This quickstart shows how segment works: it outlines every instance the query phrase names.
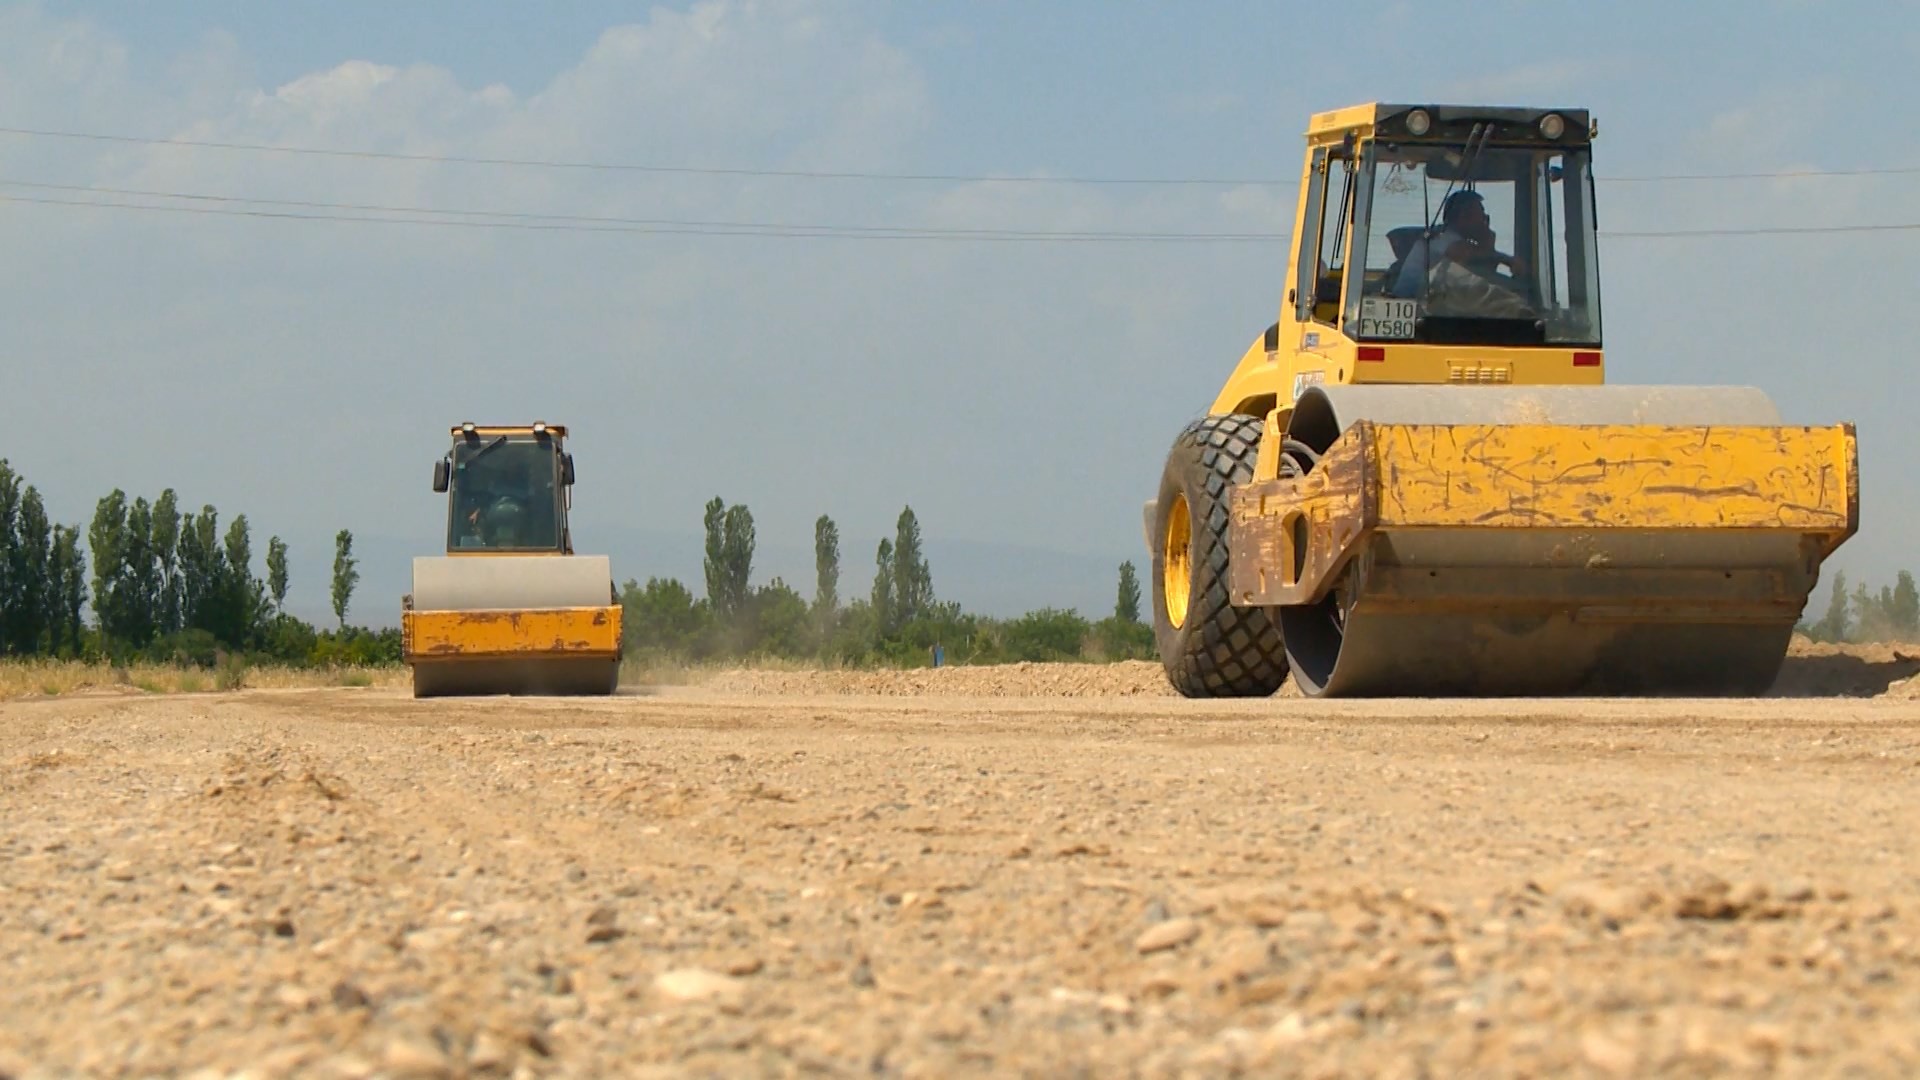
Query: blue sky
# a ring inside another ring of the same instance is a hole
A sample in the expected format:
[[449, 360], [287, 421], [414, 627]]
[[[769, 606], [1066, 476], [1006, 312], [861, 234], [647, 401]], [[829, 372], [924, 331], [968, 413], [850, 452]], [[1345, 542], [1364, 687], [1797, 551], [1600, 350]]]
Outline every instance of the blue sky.
[[[947, 595], [984, 608], [1110, 605], [1114, 564], [1144, 560], [1137, 518], [1171, 436], [1200, 409], [1279, 304], [1284, 246], [859, 242], [512, 232], [282, 221], [1, 202], [0, 452], [44, 491], [60, 519], [82, 524], [111, 487], [151, 495], [168, 485], [293, 544], [296, 607], [319, 614], [332, 531], [351, 527], [371, 553], [354, 618], [390, 622], [410, 551], [431, 551], [442, 511], [424, 482], [450, 422], [539, 416], [577, 428], [580, 542], [613, 555], [618, 575], [698, 577], [698, 550], [676, 546], [714, 493], [754, 508], [764, 568], [810, 591], [812, 517], [832, 513], [845, 536], [843, 595], [863, 591], [872, 546], [909, 502], [949, 572]], [[0, 4], [0, 127], [420, 153], [760, 169], [1056, 177], [1253, 179], [1292, 176], [1308, 112], [1375, 98], [1581, 105], [1599, 117], [1601, 177], [1920, 167], [1920, 6], [1913, 3], [1426, 3], [1268, 4], [720, 2], [697, 4]], [[1920, 441], [1898, 391], [1910, 382], [1917, 230], [1836, 235], [1602, 241], [1609, 368], [1613, 382], [1750, 383], [1768, 390], [1792, 422], [1856, 421], [1861, 427], [1864, 525], [1837, 565], [1878, 582], [1913, 563]], [[0, 181], [309, 201], [651, 218], [1000, 229], [1285, 232], [1294, 192], [1286, 185], [1113, 185], [873, 182], [564, 171], [253, 154], [0, 135]], [[1920, 172], [1849, 177], [1601, 184], [1602, 230], [1920, 223]], [[1316, 28], [1362, 43], [1355, 57], [1304, 47]]]

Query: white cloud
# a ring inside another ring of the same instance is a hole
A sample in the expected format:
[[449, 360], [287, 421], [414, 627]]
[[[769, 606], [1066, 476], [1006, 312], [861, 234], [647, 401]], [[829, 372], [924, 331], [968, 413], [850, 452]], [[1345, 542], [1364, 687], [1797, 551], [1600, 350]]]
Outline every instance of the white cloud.
[[[1100, 548], [1079, 523], [1097, 507], [1084, 492], [1061, 499], [1060, 477], [1021, 463], [1058, 457], [1057, 431], [1039, 418], [1077, 407], [1088, 374], [1077, 362], [1035, 370], [1110, 319], [1152, 334], [1151, 311], [1187, 308], [1197, 286], [1119, 271], [1150, 256], [992, 247], [487, 231], [48, 208], [0, 219], [0, 243], [58, 253], [0, 315], [39, 318], [2, 359], [33, 392], [0, 403], [0, 420], [28, 452], [14, 455], [71, 521], [111, 486], [152, 494], [167, 484], [295, 542], [296, 592], [317, 605], [327, 540], [338, 527], [435, 540], [439, 511], [421, 479], [448, 422], [533, 415], [574, 424], [580, 441], [582, 542], [616, 528], [693, 529], [707, 495], [753, 504], [765, 537], [809, 535], [814, 514], [834, 512], [850, 542], [888, 530], [901, 503], [913, 500], [932, 535], [997, 537], [1007, 502], [1050, 507], [1022, 542]], [[933, 119], [923, 76], [905, 53], [867, 31], [849, 7], [715, 1], [605, 31], [576, 64], [522, 99], [495, 85], [468, 87], [443, 68], [346, 59], [271, 87], [246, 87], [231, 46], [214, 79], [140, 86], [129, 77], [126, 47], [88, 24], [13, 14], [12, 51], [63, 57], [18, 87], [35, 99], [76, 83], [99, 86], [98, 107], [61, 119], [75, 129], [163, 134], [202, 140], [506, 158], [860, 171], [894, 166]], [[504, 168], [85, 143], [69, 151], [56, 179], [115, 187], [380, 206], [476, 208], [650, 219], [930, 224], [995, 228], [1178, 228], [1217, 213], [1201, 193], [1149, 214], [1131, 197], [1057, 187], [938, 189], [616, 171]], [[367, 606], [379, 613], [403, 584], [404, 567], [366, 566]], [[1004, 421], [1011, 387], [1035, 420], [997, 441], [982, 432]], [[139, 453], [85, 457], [33, 451], [73, 443], [138, 445]], [[1107, 427], [1073, 453], [1110, 455], [1127, 430]], [[5, 163], [13, 175], [43, 176], [25, 152]]]
[[287, 106], [290, 110], [308, 114], [323, 125], [330, 116], [346, 111], [361, 112], [372, 102], [377, 91], [400, 75], [398, 68], [355, 60], [343, 63], [329, 71], [304, 76], [278, 88], [270, 96], [271, 101]]

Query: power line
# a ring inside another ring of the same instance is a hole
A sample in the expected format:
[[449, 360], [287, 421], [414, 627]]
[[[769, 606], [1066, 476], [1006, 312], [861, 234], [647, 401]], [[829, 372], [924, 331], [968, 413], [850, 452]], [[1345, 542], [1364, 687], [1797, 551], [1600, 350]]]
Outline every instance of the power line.
[[[0, 201], [21, 204], [283, 220], [501, 230], [814, 239], [1087, 243], [1276, 243], [1288, 240], [1286, 233], [1197, 233], [1055, 232], [1030, 230], [944, 229], [933, 227], [827, 225], [765, 222], [676, 221], [661, 219], [594, 218], [575, 215], [535, 215], [493, 211], [440, 210], [174, 194], [164, 198], [217, 200], [214, 205], [174, 205], [0, 194]], [[1823, 226], [1739, 227], [1666, 230], [1599, 230], [1605, 239], [1678, 239], [1708, 237], [1877, 233], [1920, 230], [1920, 222]], [[486, 215], [507, 220], [468, 220], [458, 217], [374, 216], [370, 213], [322, 212], [335, 210], [418, 215]], [[0, 181], [0, 184], [79, 191], [106, 190]], [[281, 205], [313, 211], [247, 209], [243, 207]]]
[[1296, 180], [1209, 178], [1051, 177], [971, 175], [965, 174], [787, 170], [684, 166], [429, 154], [286, 146], [207, 140], [173, 139], [0, 127], [0, 134], [64, 139], [333, 157], [575, 170], [756, 177], [903, 182], [982, 182], [1040, 184], [1198, 186], [1269, 186], [1297, 184]]
[[[22, 204], [308, 221], [520, 230], [746, 237], [1031, 242], [1268, 243], [1287, 240], [1286, 233], [1070, 231], [637, 218], [258, 198], [214, 194], [58, 184], [0, 179], [0, 186], [78, 194], [176, 200], [193, 206], [0, 194], [0, 200]], [[1599, 230], [1607, 239], [1671, 239], [1695, 237], [1838, 234], [1920, 230], [1920, 222], [1818, 226], [1743, 226], [1664, 230]], [[278, 207], [287, 209], [264, 210], [251, 207]]]
[[1743, 180], [1809, 178], [1920, 174], [1920, 166], [1907, 167], [1885, 167], [1846, 169], [1800, 169], [1776, 171], [1648, 175], [1621, 175], [1597, 177], [1601, 182], [1630, 183]]
[[378, 217], [366, 215], [255, 210], [224, 206], [164, 205], [0, 194], [0, 201], [22, 204], [305, 221], [551, 232], [618, 233], [723, 237], [808, 238], [814, 239], [1084, 243], [1089, 242], [1193, 243], [1254, 242], [1266, 243], [1285, 238], [1284, 234], [1220, 234], [1076, 233], [909, 230], [874, 233], [833, 226], [744, 225], [732, 228], [674, 224], [646, 225], [591, 224], [560, 221], [511, 221], [408, 217]]
[[1286, 234], [1246, 233], [1173, 233], [1085, 230], [1071, 231], [824, 224], [635, 218], [565, 214], [437, 208], [256, 198], [211, 194], [44, 183], [0, 179], [0, 187], [232, 204], [288, 207], [301, 209], [529, 221], [726, 230], [790, 230], [795, 232], [900, 234], [990, 238], [1013, 236], [1041, 239], [1214, 240], [1232, 241], [1271, 240]]
[[[910, 182], [1179, 186], [1297, 186], [1297, 179], [1263, 178], [1164, 178], [1072, 176], [1045, 177], [947, 173], [908, 173], [757, 169], [434, 154], [292, 146], [229, 141], [153, 137], [9, 127], [0, 127], [0, 134], [31, 137], [175, 147], [345, 158], [573, 170], [773, 178]], [[1920, 165], [1839, 169], [1795, 169], [1770, 171], [1621, 175], [1596, 177], [1602, 183], [1705, 182], [1920, 174]]]
[[1599, 235], [1608, 238], [1653, 238], [1825, 234], [1888, 232], [1920, 230], [1920, 223], [1885, 223], [1852, 225], [1713, 228], [1678, 230], [1622, 231], [1601, 230]]

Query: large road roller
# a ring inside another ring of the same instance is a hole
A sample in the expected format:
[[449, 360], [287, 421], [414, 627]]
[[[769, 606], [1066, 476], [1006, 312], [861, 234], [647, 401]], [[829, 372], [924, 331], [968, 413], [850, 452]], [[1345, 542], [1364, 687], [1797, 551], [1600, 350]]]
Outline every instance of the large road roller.
[[515, 694], [532, 695], [606, 695], [616, 691], [622, 638], [621, 614], [607, 556], [574, 554], [568, 520], [575, 470], [564, 427], [540, 422], [525, 426], [460, 425], [451, 429], [452, 449], [434, 465], [433, 490], [448, 496], [446, 554], [413, 559], [411, 592], [402, 601], [403, 658], [411, 669], [415, 697]]
[[1857, 451], [1853, 425], [1789, 426], [1763, 391], [1746, 386], [1606, 385], [1592, 151], [1597, 128], [1584, 109], [1365, 104], [1311, 117], [1280, 317], [1245, 352], [1206, 414], [1177, 435], [1145, 517], [1157, 647], [1172, 686], [1195, 698], [1271, 695], [1290, 677], [1305, 696], [1760, 695], [1772, 686], [1824, 561], [1858, 529]]

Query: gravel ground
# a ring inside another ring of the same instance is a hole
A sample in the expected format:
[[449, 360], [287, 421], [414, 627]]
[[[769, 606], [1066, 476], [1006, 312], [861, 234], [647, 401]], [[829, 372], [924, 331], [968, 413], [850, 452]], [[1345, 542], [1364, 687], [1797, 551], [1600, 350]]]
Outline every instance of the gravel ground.
[[1776, 698], [1743, 701], [1193, 702], [1167, 696], [1147, 665], [1019, 667], [875, 675], [727, 672], [696, 688], [633, 689], [614, 699], [425, 701], [383, 688], [156, 696], [114, 691], [0, 703], [0, 1076], [980, 1076], [1911, 1075], [1920, 1070], [1919, 709], [1905, 655], [1801, 646]]

